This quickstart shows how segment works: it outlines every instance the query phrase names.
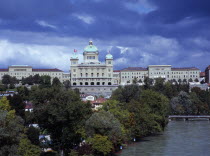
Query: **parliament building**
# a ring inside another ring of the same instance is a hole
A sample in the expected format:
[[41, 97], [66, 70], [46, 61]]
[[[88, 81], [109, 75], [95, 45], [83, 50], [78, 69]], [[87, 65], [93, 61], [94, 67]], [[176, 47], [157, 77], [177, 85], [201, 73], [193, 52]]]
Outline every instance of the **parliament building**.
[[[84, 48], [83, 57], [83, 62], [79, 64], [79, 59], [77, 54], [75, 53], [71, 56], [70, 61], [70, 73], [65, 73], [61, 70], [57, 69], [35, 69], [30, 66], [25, 65], [25, 66], [16, 65], [10, 66], [6, 69], [0, 69], [0, 81], [4, 75], [8, 75], [13, 76], [20, 80], [31, 75], [32, 76], [39, 74], [40, 76], [45, 75], [49, 75], [52, 79], [56, 77], [62, 82], [69, 80], [73, 89], [77, 88], [81, 91], [79, 92], [94, 95], [102, 95], [107, 96], [111, 95], [112, 91], [116, 89], [120, 85], [127, 85], [132, 84], [134, 79], [136, 79], [139, 85], [142, 85], [145, 77], [148, 77], [155, 80], [155, 79], [160, 77], [165, 79], [165, 81], [174, 80], [178, 82], [196, 82], [200, 81], [200, 70], [194, 67], [184, 68], [174, 68], [170, 65], [150, 65], [146, 68], [140, 67], [131, 67], [125, 68], [121, 70], [113, 70], [114, 61], [113, 57], [109, 52], [105, 57], [104, 63], [99, 61], [99, 51], [97, 47], [96, 47], [91, 40], [88, 45]], [[210, 68], [209, 66], [207, 71], [206, 69], [206, 75], [209, 75]], [[208, 83], [209, 81], [209, 77], [207, 77]]]
[[87, 45], [84, 49], [83, 56], [83, 63], [79, 63], [78, 55], [77, 57], [76, 53], [72, 56], [70, 60], [71, 64], [70, 68], [71, 78], [71, 82], [72, 88], [77, 88], [82, 92], [90, 94], [101, 95], [111, 95], [112, 91], [118, 87], [118, 82], [116, 82], [116, 80], [113, 76], [113, 57], [111, 54], [107, 54], [105, 58], [105, 63], [100, 62], [99, 59], [99, 52], [97, 48], [93, 43], [94, 42], [90, 41], [88, 47]]

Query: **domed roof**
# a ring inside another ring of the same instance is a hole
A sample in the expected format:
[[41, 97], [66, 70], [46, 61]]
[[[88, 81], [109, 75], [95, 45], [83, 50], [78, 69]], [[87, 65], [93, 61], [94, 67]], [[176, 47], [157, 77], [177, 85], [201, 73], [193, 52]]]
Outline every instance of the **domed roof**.
[[97, 47], [93, 45], [92, 41], [90, 41], [88, 46], [85, 47], [84, 52], [98, 52], [98, 51]]
[[113, 56], [111, 54], [107, 54], [106, 57], [106, 59], [113, 59]]

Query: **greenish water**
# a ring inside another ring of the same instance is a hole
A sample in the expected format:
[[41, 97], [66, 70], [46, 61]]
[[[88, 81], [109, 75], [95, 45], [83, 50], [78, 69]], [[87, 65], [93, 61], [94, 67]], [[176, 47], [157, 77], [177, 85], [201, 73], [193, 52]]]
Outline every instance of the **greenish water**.
[[145, 138], [141, 141], [137, 143], [130, 145], [127, 149], [123, 149], [119, 154], [116, 155], [121, 156], [210, 156], [210, 122], [208, 121], [170, 121], [167, 127], [164, 132], [160, 135], [148, 137]]

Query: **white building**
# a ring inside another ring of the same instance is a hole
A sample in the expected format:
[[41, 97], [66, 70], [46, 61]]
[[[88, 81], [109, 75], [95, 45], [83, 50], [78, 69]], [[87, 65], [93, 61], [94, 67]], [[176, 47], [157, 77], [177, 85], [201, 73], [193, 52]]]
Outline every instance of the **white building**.
[[13, 65], [11, 66], [10, 66], [6, 69], [0, 69], [0, 80], [2, 80], [2, 77], [5, 75], [9, 75], [13, 77], [15, 77], [19, 80], [22, 80], [22, 78], [27, 78], [25, 77], [33, 76], [37, 74], [41, 76], [44, 75], [49, 75], [51, 78], [52, 79], [56, 77], [62, 82], [64, 82], [66, 80], [70, 80], [70, 73], [63, 73], [63, 71], [56, 68], [54, 69], [35, 69], [31, 67], [33, 66], [23, 65]]
[[194, 67], [186, 68], [172, 68], [171, 65], [149, 65], [148, 68], [136, 67], [129, 67], [124, 69], [120, 71], [120, 84], [123, 85], [132, 84], [132, 83], [135, 77], [139, 83], [144, 81], [144, 77], [148, 77], [152, 79], [160, 78], [164, 78], [166, 80], [164, 81], [175, 80], [178, 82], [179, 80], [189, 82], [189, 80], [195, 81], [199, 80], [200, 76], [200, 71], [199, 69]]
[[92, 41], [90, 41], [88, 46], [85, 47], [83, 54], [83, 62], [79, 64], [79, 60], [77, 55], [75, 54], [71, 57], [70, 62], [71, 60], [71, 67], [70, 65], [71, 71], [71, 84], [73, 88], [77, 88], [81, 91], [80, 92], [89, 94], [98, 95], [111, 95], [112, 91], [117, 88], [117, 85], [112, 85], [114, 84], [113, 69], [113, 57], [111, 54], [107, 54], [105, 59], [105, 63], [101, 63], [98, 59], [99, 52], [96, 46], [93, 45]]

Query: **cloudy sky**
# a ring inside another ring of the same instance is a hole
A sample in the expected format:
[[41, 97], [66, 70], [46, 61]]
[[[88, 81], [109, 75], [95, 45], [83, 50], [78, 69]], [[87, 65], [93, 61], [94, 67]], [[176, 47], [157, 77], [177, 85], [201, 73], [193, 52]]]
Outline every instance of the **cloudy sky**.
[[114, 69], [121, 69], [125, 67], [147, 67], [148, 65], [163, 64], [170, 64], [175, 67], [198, 67], [203, 71], [206, 66], [210, 65], [210, 0], [0, 0], [0, 68], [6, 68], [10, 65], [31, 65], [37, 68], [58, 68], [68, 72], [70, 64], [69, 60], [72, 54], [74, 49], [78, 49], [78, 54], [81, 59], [83, 50], [90, 40], [97, 46], [100, 52], [100, 59], [103, 63], [105, 54], [110, 50], [114, 57], [115, 62]]

